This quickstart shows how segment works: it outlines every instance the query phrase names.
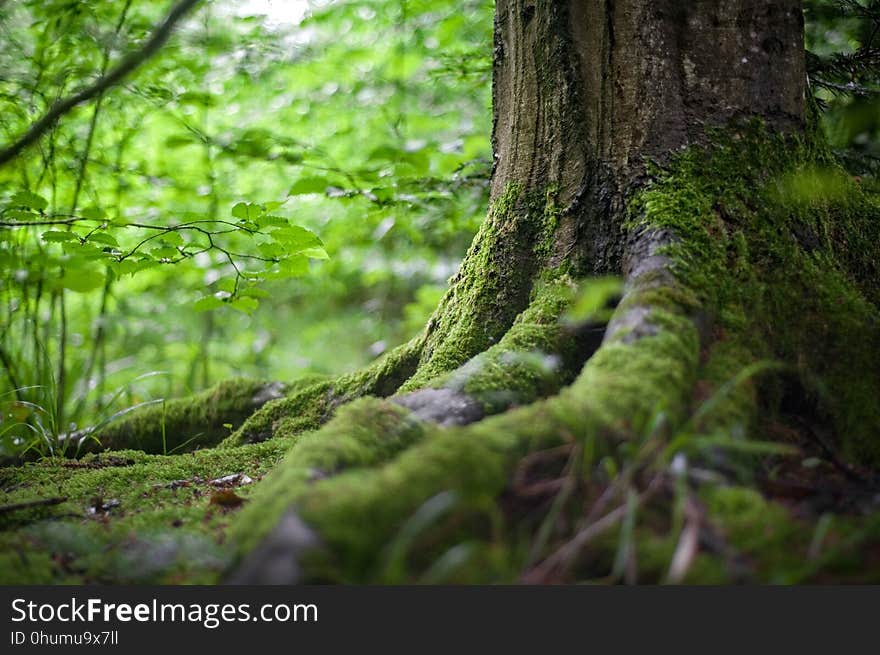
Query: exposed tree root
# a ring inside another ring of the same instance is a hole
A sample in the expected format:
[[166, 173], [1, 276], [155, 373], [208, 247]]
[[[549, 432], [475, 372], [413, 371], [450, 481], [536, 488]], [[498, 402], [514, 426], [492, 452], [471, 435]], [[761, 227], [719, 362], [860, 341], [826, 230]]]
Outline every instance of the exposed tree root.
[[[521, 516], [507, 516], [498, 502], [509, 490], [519, 463], [532, 453], [574, 443], [588, 453], [591, 466], [606, 456], [625, 469], [636, 488], [639, 467], [668, 466], [670, 454], [690, 452], [733, 476], [758, 454], [778, 451], [779, 446], [747, 443], [762, 392], [765, 411], [772, 411], [780, 378], [763, 359], [774, 358], [804, 381], [816, 377], [825, 358], [800, 344], [795, 348], [772, 332], [778, 318], [762, 309], [784, 297], [793, 307], [805, 304], [825, 320], [816, 344], [839, 343], [856, 315], [867, 321], [863, 340], [837, 351], [844, 362], [860, 357], [877, 363], [877, 311], [855, 289], [866, 261], [849, 264], [835, 256], [835, 243], [827, 242], [820, 258], [784, 236], [791, 220], [791, 197], [775, 195], [790, 176], [816, 165], [816, 153], [775, 136], [759, 147], [749, 134], [746, 142], [687, 160], [632, 204], [636, 211], [626, 265], [626, 291], [597, 350], [574, 381], [556, 395], [542, 401], [542, 377], [515, 371], [499, 389], [516, 388], [520, 398], [510, 401], [479, 397], [480, 387], [453, 382], [472, 369], [474, 380], [516, 351], [503, 341], [450, 374], [433, 377], [430, 385], [455, 394], [402, 396], [401, 402], [427, 423], [409, 448], [366, 466], [338, 466], [338, 475], [296, 484], [293, 479], [303, 467], [296, 445], [254, 496], [259, 501], [242, 512], [231, 534], [247, 555], [234, 576], [237, 581], [260, 581], [296, 571], [287, 581], [410, 581], [408, 569], [429, 573], [469, 539], [476, 546], [464, 579], [500, 579], [528, 559], [516, 553], [517, 538], [532, 543], [543, 530]], [[870, 377], [851, 381], [851, 389], [838, 384], [834, 399], [821, 402], [839, 430], [848, 425], [858, 430], [839, 446], [869, 462], [878, 450], [865, 439], [879, 424], [859, 403], [847, 410], [837, 403], [878, 386]], [[850, 208], [834, 205], [840, 198], [820, 199], [820, 210], [835, 217], [826, 226], [863, 221], [876, 209], [851, 189]], [[694, 560], [693, 535], [713, 534], [703, 518], [680, 538], [669, 579], [682, 580]], [[633, 458], [633, 445], [653, 443], [659, 432], [665, 455]], [[526, 348], [559, 352], [558, 344], [544, 334]], [[746, 174], [742, 157], [757, 155], [765, 169]], [[828, 293], [837, 293], [847, 309], [843, 320], [837, 319]], [[795, 344], [814, 324], [785, 325]], [[449, 420], [438, 406], [443, 402], [464, 407]], [[342, 414], [325, 429], [345, 432], [348, 417]], [[716, 547], [729, 567], [735, 559], [726, 547]], [[519, 405], [527, 405], [487, 419], [481, 417]], [[636, 511], [623, 505], [617, 519]], [[507, 335], [515, 343], [516, 322]], [[665, 473], [671, 490], [676, 476]], [[583, 480], [597, 471], [581, 470]], [[760, 195], [755, 205], [748, 194]]]
[[[700, 344], [692, 304], [667, 304], [661, 308], [643, 304], [640, 297], [651, 274], [651, 289], [657, 289], [659, 264], [651, 267], [633, 266], [628, 289], [611, 325], [618, 326], [588, 362], [576, 380], [556, 396], [465, 427], [445, 429], [426, 425], [417, 442], [383, 465], [357, 468], [326, 479], [309, 481], [310, 451], [303, 453], [295, 446], [275, 473], [263, 483], [253, 507], [243, 511], [232, 534], [242, 542], [244, 551], [253, 553], [233, 579], [237, 581], [260, 581], [288, 571], [302, 572], [299, 565], [291, 565], [289, 560], [305, 554], [278, 547], [277, 540], [290, 540], [288, 528], [274, 529], [281, 516], [288, 516], [281, 524], [288, 527], [293, 512], [316, 532], [314, 538], [299, 541], [312, 547], [307, 578], [349, 581], [383, 579], [383, 547], [395, 542], [407, 520], [440, 491], [454, 495], [456, 515], [485, 514], [508, 484], [519, 461], [529, 453], [573, 441], [589, 444], [594, 454], [613, 453], [618, 445], [643, 432], [660, 409], [681, 420], [687, 403], [689, 391], [696, 378]], [[346, 412], [327, 425], [325, 431], [345, 431], [363, 423]], [[653, 235], [643, 237], [654, 244], [645, 246], [649, 257], [656, 257], [660, 241]], [[332, 449], [332, 440], [318, 431], [310, 441]], [[387, 429], [374, 429], [367, 432], [377, 440]], [[335, 468], [344, 471], [347, 462], [340, 461]]]
[[[567, 581], [588, 578], [661, 581], [806, 580], [829, 570], [843, 578], [849, 552], [880, 541], [880, 521], [871, 467], [880, 462], [878, 380], [857, 370], [880, 370], [880, 333], [875, 284], [880, 208], [821, 153], [752, 125], [709, 148], [689, 150], [632, 195], [624, 292], [609, 321], [581, 325], [563, 320], [578, 294], [562, 263], [537, 272], [510, 298], [511, 313], [483, 331], [488, 291], [459, 277], [437, 315], [468, 316], [466, 334], [433, 324], [419, 337], [360, 373], [302, 385], [254, 413], [221, 447], [149, 462], [175, 479], [208, 465], [220, 476], [275, 463], [222, 534], [235, 549], [234, 562], [224, 568], [227, 582]], [[812, 175], [820, 164], [847, 192], [804, 202], [785, 193], [793, 175]], [[229, 421], [223, 411], [200, 417], [185, 410], [166, 444], [178, 449], [199, 425]], [[122, 428], [112, 444], [155, 449], [156, 425], [134, 439]], [[827, 507], [854, 514], [831, 529], [816, 518]], [[830, 494], [830, 502], [809, 501], [790, 509], [793, 493]], [[801, 462], [815, 460], [828, 484], [806, 478]], [[858, 242], [858, 258], [836, 244], [840, 234]], [[136, 464], [123, 470], [133, 483], [152, 470]], [[528, 209], [511, 198], [507, 213]], [[87, 493], [70, 482], [65, 495]], [[859, 496], [859, 503], [844, 504], [841, 495]], [[505, 230], [496, 207], [494, 229]], [[816, 239], [798, 239], [808, 228]]]
[[425, 339], [419, 337], [393, 350], [378, 361], [364, 370], [331, 380], [300, 386], [287, 396], [269, 403], [259, 411], [253, 413], [237, 431], [224, 441], [223, 446], [232, 446], [247, 443], [257, 443], [277, 435], [288, 436], [319, 427], [332, 417], [337, 407], [360, 397], [370, 395], [384, 397], [393, 394], [405, 380], [415, 372]]
[[157, 402], [129, 413], [106, 425], [79, 431], [65, 437], [77, 444], [71, 449], [81, 454], [103, 450], [137, 449], [149, 453], [173, 453], [213, 446], [229, 435], [230, 429], [238, 426], [266, 403], [282, 397], [286, 387], [281, 383], [241, 379], [222, 382], [207, 390], [188, 398]]

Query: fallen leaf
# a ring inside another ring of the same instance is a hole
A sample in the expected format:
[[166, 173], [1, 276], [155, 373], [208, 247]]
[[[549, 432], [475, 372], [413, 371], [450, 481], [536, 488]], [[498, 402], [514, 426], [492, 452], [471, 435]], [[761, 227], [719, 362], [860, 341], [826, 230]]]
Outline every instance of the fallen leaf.
[[245, 499], [239, 496], [233, 491], [230, 489], [222, 489], [212, 493], [209, 503], [213, 505], [216, 505], [227, 508], [237, 507], [244, 503]]

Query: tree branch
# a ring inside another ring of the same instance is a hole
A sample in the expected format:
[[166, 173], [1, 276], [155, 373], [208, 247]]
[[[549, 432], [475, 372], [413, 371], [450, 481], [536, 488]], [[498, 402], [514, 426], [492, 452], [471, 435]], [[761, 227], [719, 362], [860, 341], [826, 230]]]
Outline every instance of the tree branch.
[[57, 102], [19, 138], [14, 143], [0, 150], [0, 167], [19, 155], [23, 150], [34, 143], [44, 134], [64, 115], [75, 107], [96, 97], [121, 81], [153, 56], [169, 38], [175, 26], [201, 0], [180, 0], [171, 10], [167, 16], [140, 49], [126, 55], [118, 65], [101, 77], [93, 84], [75, 94]]

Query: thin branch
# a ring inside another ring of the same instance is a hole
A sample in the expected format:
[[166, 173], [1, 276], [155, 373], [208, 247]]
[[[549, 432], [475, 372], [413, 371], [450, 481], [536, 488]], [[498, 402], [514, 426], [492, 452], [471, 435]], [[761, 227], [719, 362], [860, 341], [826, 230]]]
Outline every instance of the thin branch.
[[156, 28], [151, 36], [140, 49], [125, 56], [118, 65], [91, 85], [77, 93], [55, 103], [44, 116], [37, 121], [14, 143], [0, 151], [0, 166], [19, 155], [23, 150], [34, 143], [64, 115], [77, 106], [94, 98], [120, 82], [154, 55], [168, 39], [177, 23], [192, 9], [197, 5], [200, 0], [180, 0], [172, 9], [160, 26]]
[[10, 504], [0, 506], [0, 514], [3, 514], [15, 511], [37, 507], [57, 505], [67, 501], [67, 497], [53, 497], [49, 498]]

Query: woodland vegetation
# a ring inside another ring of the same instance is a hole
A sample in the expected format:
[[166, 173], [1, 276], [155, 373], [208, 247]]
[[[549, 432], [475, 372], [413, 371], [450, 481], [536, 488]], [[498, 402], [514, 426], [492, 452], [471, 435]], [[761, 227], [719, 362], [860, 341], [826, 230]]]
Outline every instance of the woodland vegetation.
[[8, 583], [601, 583], [880, 582], [880, 4], [875, 0], [496, 0], [177, 0], [0, 0], [0, 581]]

